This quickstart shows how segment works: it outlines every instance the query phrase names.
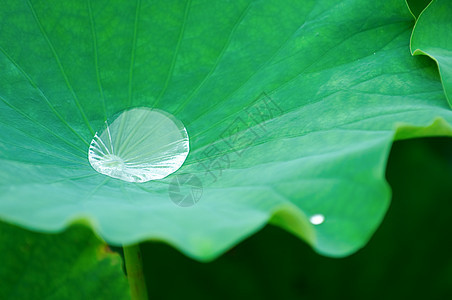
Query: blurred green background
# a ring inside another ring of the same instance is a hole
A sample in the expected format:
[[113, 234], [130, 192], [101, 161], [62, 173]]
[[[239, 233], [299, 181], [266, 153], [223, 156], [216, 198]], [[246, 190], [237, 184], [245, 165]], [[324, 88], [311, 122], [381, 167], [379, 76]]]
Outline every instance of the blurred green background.
[[[452, 215], [452, 138], [426, 138], [395, 142], [391, 151], [387, 169], [387, 178], [393, 190], [392, 204], [382, 224], [366, 247], [349, 257], [341, 259], [326, 258], [315, 253], [303, 241], [276, 227], [268, 226], [211, 263], [199, 263], [184, 256], [176, 250], [162, 243], [145, 243], [141, 245], [149, 294], [152, 299], [369, 299], [452, 299], [452, 233], [450, 222]], [[88, 230], [80, 225], [73, 226], [62, 234], [48, 235], [29, 232], [0, 222], [0, 299], [128, 299], [127, 284], [118, 256], [113, 253]]]

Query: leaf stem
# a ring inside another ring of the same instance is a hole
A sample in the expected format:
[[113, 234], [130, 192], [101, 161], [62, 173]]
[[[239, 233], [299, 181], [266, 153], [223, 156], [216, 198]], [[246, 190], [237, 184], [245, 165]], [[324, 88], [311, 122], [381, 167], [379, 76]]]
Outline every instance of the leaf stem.
[[142, 264], [142, 259], [139, 244], [132, 245], [123, 247], [124, 251], [125, 262], [127, 273], [131, 294], [131, 300], [148, 300], [147, 290], [144, 276]]

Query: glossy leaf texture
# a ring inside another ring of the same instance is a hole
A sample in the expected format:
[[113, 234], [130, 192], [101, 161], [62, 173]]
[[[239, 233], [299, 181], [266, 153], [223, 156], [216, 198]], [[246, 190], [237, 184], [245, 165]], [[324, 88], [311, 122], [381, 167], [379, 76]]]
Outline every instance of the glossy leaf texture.
[[452, 4], [446, 0], [433, 0], [421, 14], [414, 28], [411, 40], [411, 50], [414, 55], [424, 54], [432, 58], [437, 62], [443, 85], [445, 93], [452, 108], [452, 42], [451, 38], [452, 18]]
[[[452, 113], [447, 104], [434, 63], [426, 57], [411, 57], [408, 42], [415, 21], [403, 0], [379, 1], [258, 1], [242, 0], [227, 4], [221, 1], [40, 1], [10, 1], [0, 9], [0, 159], [0, 218], [33, 230], [55, 231], [83, 218], [108, 243], [119, 245], [148, 240], [164, 241], [197, 260], [211, 260], [269, 223], [275, 224], [304, 239], [318, 252], [330, 256], [345, 256], [363, 247], [381, 222], [390, 201], [390, 189], [384, 177], [387, 156], [393, 140], [420, 136], [451, 135]], [[171, 113], [184, 124], [190, 137], [190, 153], [181, 169], [165, 179], [143, 183], [129, 183], [100, 175], [89, 166], [87, 155], [90, 140], [108, 117], [131, 107], [151, 107]], [[177, 180], [183, 174], [197, 179], [197, 202], [189, 207], [176, 206], [171, 197], [186, 180]], [[324, 222], [316, 226], [308, 221], [314, 215], [323, 215]]]
[[79, 225], [71, 227], [63, 233], [48, 235], [28, 231], [6, 223], [0, 223], [0, 250], [2, 254], [2, 266], [0, 270], [0, 299], [130, 299], [127, 280], [122, 269], [122, 261], [119, 255], [111, 251], [106, 244], [100, 241], [86, 228]]

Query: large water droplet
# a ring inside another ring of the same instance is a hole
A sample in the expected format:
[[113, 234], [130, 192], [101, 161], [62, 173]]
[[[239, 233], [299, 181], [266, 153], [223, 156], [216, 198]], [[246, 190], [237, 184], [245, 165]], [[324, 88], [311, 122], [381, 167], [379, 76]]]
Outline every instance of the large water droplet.
[[158, 109], [142, 108], [135, 108], [123, 112], [106, 121], [104, 126], [94, 137], [90, 145], [88, 155], [90, 164], [97, 172], [129, 182], [144, 182], [163, 178], [176, 171], [182, 166], [189, 152], [189, 140], [187, 132], [183, 124], [172, 115]]

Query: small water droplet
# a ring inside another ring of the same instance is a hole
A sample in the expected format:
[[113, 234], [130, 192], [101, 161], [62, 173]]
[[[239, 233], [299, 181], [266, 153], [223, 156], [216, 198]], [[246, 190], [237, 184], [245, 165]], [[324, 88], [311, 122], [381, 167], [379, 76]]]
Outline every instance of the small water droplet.
[[325, 219], [324, 215], [320, 214], [314, 214], [316, 215], [312, 215], [309, 220], [310, 220], [310, 222], [314, 225], [318, 225], [323, 223]]
[[130, 182], [144, 182], [163, 178], [178, 170], [184, 162], [189, 152], [189, 137], [183, 124], [172, 115], [161, 110], [146, 108], [134, 108], [120, 113], [107, 120], [103, 128], [96, 133], [89, 147], [88, 156], [91, 166], [99, 173], [115, 178]]

